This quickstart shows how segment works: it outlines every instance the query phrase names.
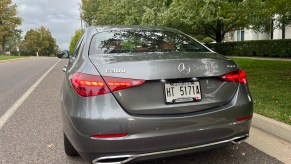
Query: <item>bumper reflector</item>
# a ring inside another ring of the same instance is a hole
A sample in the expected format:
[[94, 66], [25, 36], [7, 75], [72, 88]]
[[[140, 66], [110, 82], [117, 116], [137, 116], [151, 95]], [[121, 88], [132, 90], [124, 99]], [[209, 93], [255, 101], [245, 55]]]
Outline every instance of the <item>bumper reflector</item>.
[[100, 139], [115, 138], [119, 138], [128, 136], [128, 133], [119, 133], [117, 134], [100, 134], [91, 136], [92, 139]]
[[248, 115], [250, 116], [239, 117], [241, 118], [236, 118], [237, 123], [238, 122], [247, 120], [252, 119], [252, 115]]

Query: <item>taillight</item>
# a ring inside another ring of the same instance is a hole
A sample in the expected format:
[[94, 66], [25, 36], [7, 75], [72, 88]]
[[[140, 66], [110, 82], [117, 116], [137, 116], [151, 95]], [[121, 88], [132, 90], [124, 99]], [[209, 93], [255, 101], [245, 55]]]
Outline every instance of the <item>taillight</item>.
[[[124, 79], [124, 78], [104, 77], [103, 76], [104, 80], [103, 80], [101, 76], [86, 74], [80, 73], [76, 73], [71, 79], [72, 86], [79, 95], [84, 97], [95, 96], [109, 93], [111, 91], [115, 91], [140, 85], [144, 82], [144, 80]], [[105, 79], [106, 83], [104, 82]]]
[[105, 76], [103, 77], [104, 79], [111, 91], [115, 91], [124, 89], [140, 85], [144, 83], [144, 80], [129, 79], [123, 78], [118, 78]]
[[239, 70], [225, 74], [221, 76], [220, 75], [220, 79], [225, 80], [223, 81], [236, 82], [246, 84], [247, 84], [247, 81], [246, 74], [243, 70], [239, 69]]
[[80, 73], [76, 73], [71, 79], [71, 81], [72, 85], [77, 93], [81, 96], [87, 97], [91, 96], [95, 96], [105, 94], [110, 92], [109, 88], [108, 88], [103, 80], [100, 76], [86, 74]]

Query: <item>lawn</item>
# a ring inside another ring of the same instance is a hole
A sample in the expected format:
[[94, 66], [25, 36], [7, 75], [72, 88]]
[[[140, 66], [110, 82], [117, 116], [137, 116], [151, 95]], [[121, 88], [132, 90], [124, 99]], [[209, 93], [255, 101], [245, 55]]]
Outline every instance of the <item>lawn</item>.
[[25, 56], [1, 56], [0, 54], [0, 60], [5, 60], [18, 58], [22, 58]]
[[267, 60], [245, 59], [241, 59], [235, 58], [234, 60], [246, 71], [250, 89], [253, 97], [254, 103], [254, 112], [265, 116], [291, 125], [291, 61], [277, 61]]

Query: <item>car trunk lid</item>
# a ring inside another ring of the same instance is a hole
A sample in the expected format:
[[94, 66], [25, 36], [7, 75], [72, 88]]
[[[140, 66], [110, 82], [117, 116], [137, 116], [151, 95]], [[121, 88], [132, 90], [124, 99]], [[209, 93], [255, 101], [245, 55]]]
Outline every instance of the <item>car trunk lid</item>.
[[[148, 115], [163, 114], [176, 114], [187, 113], [204, 110], [224, 105], [230, 101], [234, 95], [238, 87], [238, 83], [222, 81], [217, 77], [219, 76], [234, 71], [238, 69], [235, 62], [220, 55], [215, 53], [150, 53], [143, 54], [106, 54], [97, 56], [93, 55], [90, 55], [90, 59], [102, 76], [136, 79], [146, 80], [142, 85], [113, 92], [113, 94], [122, 107], [129, 113], [134, 114], [144, 114]], [[181, 98], [182, 103], [176, 103], [180, 101], [170, 103], [166, 101], [166, 90], [165, 86], [170, 85], [177, 85], [189, 83], [198, 83], [200, 91], [201, 99], [198, 98], [197, 101], [185, 101]]]

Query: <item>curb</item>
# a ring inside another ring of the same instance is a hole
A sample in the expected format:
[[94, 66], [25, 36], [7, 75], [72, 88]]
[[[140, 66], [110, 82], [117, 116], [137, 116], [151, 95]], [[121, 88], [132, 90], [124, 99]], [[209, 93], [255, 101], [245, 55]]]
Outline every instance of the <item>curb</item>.
[[255, 113], [254, 112], [252, 122], [252, 126], [253, 126], [266, 132], [271, 134], [275, 136], [283, 139], [291, 143], [291, 126], [287, 124], [271, 119]]

